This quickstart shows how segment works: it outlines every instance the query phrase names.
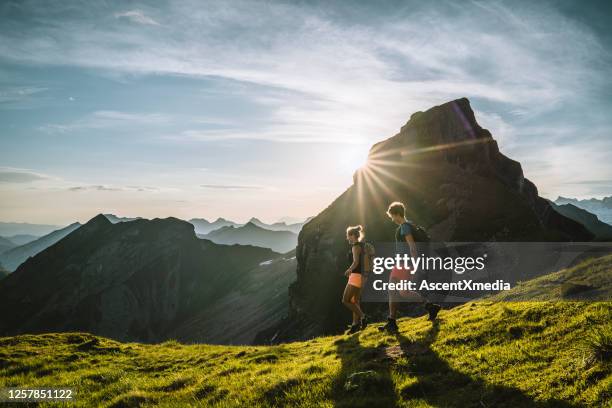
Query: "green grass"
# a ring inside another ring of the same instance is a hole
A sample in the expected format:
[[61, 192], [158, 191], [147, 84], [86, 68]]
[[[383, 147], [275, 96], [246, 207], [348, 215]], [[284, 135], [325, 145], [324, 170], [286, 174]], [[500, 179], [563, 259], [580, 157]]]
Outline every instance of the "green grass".
[[[332, 336], [276, 346], [236, 346], [186, 345], [171, 341], [156, 345], [117, 342], [83, 333], [42, 334], [0, 338], [0, 387], [73, 387], [77, 393], [74, 405], [117, 407], [148, 406], [177, 407], [181, 406], [256, 407], [283, 406], [316, 407], [324, 406], [353, 407], [538, 407], [610, 406], [612, 382], [610, 351], [612, 302], [545, 301], [531, 302], [497, 302], [486, 299], [441, 312], [439, 321], [434, 324], [422, 318], [400, 320], [400, 335], [380, 334], [374, 325], [354, 336]], [[593, 270], [594, 260], [576, 267], [584, 271]]]

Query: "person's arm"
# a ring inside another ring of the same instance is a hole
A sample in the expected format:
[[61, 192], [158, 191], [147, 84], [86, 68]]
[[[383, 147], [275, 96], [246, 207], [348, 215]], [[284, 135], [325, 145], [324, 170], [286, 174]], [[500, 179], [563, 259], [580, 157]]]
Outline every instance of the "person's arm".
[[345, 276], [349, 276], [357, 267], [359, 264], [361, 249], [359, 245], [353, 245], [352, 248], [353, 261], [349, 268], [345, 271]]
[[412, 235], [413, 234], [407, 234], [409, 235], [405, 235], [405, 240], [408, 245], [410, 249], [412, 259], [413, 258], [417, 258], [417, 251], [416, 244]]

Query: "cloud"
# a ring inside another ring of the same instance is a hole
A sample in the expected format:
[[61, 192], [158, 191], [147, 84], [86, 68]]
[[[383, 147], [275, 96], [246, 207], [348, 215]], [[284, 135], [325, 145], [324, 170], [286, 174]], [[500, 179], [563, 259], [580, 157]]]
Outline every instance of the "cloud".
[[142, 186], [120, 186], [98, 185], [83, 185], [81, 186], [76, 186], [68, 188], [68, 190], [73, 192], [90, 191], [102, 191], [123, 192], [127, 191], [148, 192], [156, 192], [160, 190], [160, 189], [156, 187]]
[[45, 175], [28, 170], [24, 169], [8, 168], [0, 168], [0, 183], [28, 183], [50, 179]]
[[141, 128], [145, 126], [157, 126], [169, 123], [174, 119], [169, 115], [158, 113], [134, 113], [115, 111], [99, 110], [101, 111], [95, 111], [79, 119], [65, 123], [52, 123], [41, 126], [39, 130], [49, 133], [66, 133], [79, 130], [104, 129], [132, 126], [136, 126]]
[[132, 10], [119, 13], [115, 13], [115, 18], [125, 18], [135, 23], [146, 25], [161, 25], [157, 21], [146, 15], [140, 10]]
[[[87, 19], [71, 20], [66, 25], [50, 24], [37, 28], [37, 39], [6, 33], [0, 41], [0, 55], [14, 60], [98, 68], [140, 74], [163, 74], [216, 77], [286, 91], [266, 100], [261, 99], [261, 88], [253, 89], [247, 97], [270, 108], [262, 133], [253, 132], [246, 136], [286, 141], [292, 138], [333, 139], [337, 141], [376, 139], [393, 133], [411, 112], [458, 97], [465, 96], [510, 105], [513, 111], [534, 115], [554, 109], [567, 98], [588, 100], [589, 94], [608, 79], [606, 73], [596, 68], [607, 55], [593, 34], [547, 5], [506, 7], [502, 4], [469, 3], [461, 7], [448, 3], [400, 8], [381, 16], [369, 15], [366, 9], [357, 21], [340, 18], [346, 10], [322, 9], [314, 5], [235, 1], [201, 2], [171, 2], [162, 12], [173, 22], [154, 35], [119, 25], [92, 24]], [[139, 9], [117, 12], [114, 16], [153, 26], [157, 23]], [[38, 10], [36, 17], [45, 20], [44, 10]], [[228, 131], [222, 137], [237, 138]]]
[[260, 190], [265, 188], [266, 187], [255, 185], [240, 185], [218, 184], [204, 184], [200, 186], [207, 189], [230, 190]]

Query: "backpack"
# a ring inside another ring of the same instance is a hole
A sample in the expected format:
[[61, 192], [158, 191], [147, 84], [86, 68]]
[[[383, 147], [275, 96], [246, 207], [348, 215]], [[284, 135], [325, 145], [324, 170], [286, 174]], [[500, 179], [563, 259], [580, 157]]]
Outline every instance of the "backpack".
[[363, 271], [367, 273], [367, 272], [371, 272], [372, 268], [372, 258], [374, 257], [375, 253], [375, 248], [372, 244], [368, 242], [364, 242], [362, 246], [363, 254]]
[[430, 242], [431, 240], [430, 236], [428, 234], [424, 228], [419, 225], [416, 224], [411, 221], [408, 221], [408, 222], [410, 226], [413, 238], [415, 242]]

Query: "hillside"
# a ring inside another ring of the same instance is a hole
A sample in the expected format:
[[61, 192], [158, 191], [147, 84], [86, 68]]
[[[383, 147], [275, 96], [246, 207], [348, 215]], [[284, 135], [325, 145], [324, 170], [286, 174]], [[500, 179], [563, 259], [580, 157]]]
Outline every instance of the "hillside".
[[180, 339], [185, 342], [211, 343], [218, 344], [253, 344], [258, 333], [286, 316], [289, 301], [287, 288], [295, 276], [296, 261], [294, 252], [280, 257], [264, 261], [244, 274], [239, 285], [234, 285], [228, 290], [210, 306], [196, 313], [189, 319], [168, 334], [169, 338]]
[[[233, 246], [219, 245], [197, 238], [191, 224], [174, 218], [130, 221], [113, 224], [103, 215], [98, 215], [63, 239], [25, 262], [13, 273], [0, 281], [0, 310], [12, 310], [0, 316], [0, 335], [57, 331], [86, 331], [120, 340], [149, 341], [167, 340], [175, 330], [179, 330], [196, 318], [243, 284], [246, 291], [258, 282], [247, 275], [262, 262], [276, 259], [280, 255], [268, 249], [249, 246]], [[208, 342], [216, 340], [209, 332], [214, 328], [190, 325], [189, 339], [198, 338], [194, 333], [203, 333]], [[261, 329], [256, 319], [249, 330], [254, 331]], [[282, 286], [282, 293], [286, 293], [286, 286]], [[279, 307], [287, 303], [280, 300]], [[173, 334], [177, 338], [183, 338], [178, 334]]]
[[216, 243], [230, 245], [234, 244], [247, 245], [252, 245], [271, 249], [280, 253], [285, 253], [294, 249], [297, 244], [297, 234], [289, 231], [272, 231], [261, 227], [251, 222], [239, 227], [233, 226], [226, 226], [204, 235], [199, 235], [200, 237], [208, 239]]
[[[78, 395], [74, 406], [124, 407], [129, 406], [184, 406], [197, 404], [222, 407], [319, 406], [354, 407], [528, 407], [537, 408], [602, 407], [610, 401], [612, 359], [612, 303], [564, 301], [534, 302], [496, 302], [486, 299], [441, 312], [438, 321], [433, 324], [423, 318], [400, 320], [400, 333], [396, 335], [381, 334], [374, 325], [354, 336], [333, 336], [274, 346], [241, 346], [185, 345], [172, 341], [156, 345], [122, 343], [81, 333], [26, 335], [0, 339], [0, 387], [13, 386], [27, 387], [55, 385], [74, 387]], [[566, 272], [574, 279], [583, 280], [594, 274], [601, 278], [609, 275], [612, 268], [612, 256], [585, 262]], [[610, 291], [609, 280], [600, 289]]]
[[50, 246], [54, 244], [81, 226], [81, 223], [74, 223], [66, 227], [54, 231], [26, 244], [13, 248], [1, 254], [0, 255], [0, 261], [8, 271], [14, 271], [20, 265], [30, 257], [34, 256]]

